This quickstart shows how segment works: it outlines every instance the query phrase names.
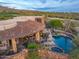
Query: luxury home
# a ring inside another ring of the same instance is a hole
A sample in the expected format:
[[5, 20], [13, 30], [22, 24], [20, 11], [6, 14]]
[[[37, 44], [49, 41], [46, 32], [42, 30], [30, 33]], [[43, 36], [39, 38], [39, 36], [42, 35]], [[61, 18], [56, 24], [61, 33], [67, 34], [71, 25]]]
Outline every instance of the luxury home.
[[[12, 19], [1, 21], [0, 22], [0, 59], [25, 59], [25, 58], [27, 54], [27, 50], [25, 50], [23, 46], [21, 44], [27, 41], [28, 40], [34, 39], [37, 43], [38, 42], [40, 41], [40, 36], [45, 27], [44, 23], [45, 19], [45, 17], [43, 16], [22, 16], [20, 17], [15, 17]], [[23, 39], [24, 38], [26, 39]]]

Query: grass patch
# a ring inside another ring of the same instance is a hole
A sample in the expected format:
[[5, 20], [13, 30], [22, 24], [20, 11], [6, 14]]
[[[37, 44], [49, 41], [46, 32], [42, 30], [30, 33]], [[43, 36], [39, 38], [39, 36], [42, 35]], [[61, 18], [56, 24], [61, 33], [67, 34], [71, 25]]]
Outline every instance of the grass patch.
[[11, 18], [15, 17], [20, 15], [14, 12], [0, 12], [0, 20], [4, 20], [13, 19]]

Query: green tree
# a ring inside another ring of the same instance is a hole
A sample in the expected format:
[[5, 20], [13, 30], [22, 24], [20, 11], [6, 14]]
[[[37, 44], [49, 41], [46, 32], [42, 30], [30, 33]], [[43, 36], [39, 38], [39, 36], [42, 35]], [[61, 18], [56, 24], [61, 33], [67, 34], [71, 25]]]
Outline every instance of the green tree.
[[48, 22], [51, 27], [55, 28], [59, 28], [63, 27], [63, 25], [61, 21], [62, 20], [55, 19], [53, 20], [51, 20]]

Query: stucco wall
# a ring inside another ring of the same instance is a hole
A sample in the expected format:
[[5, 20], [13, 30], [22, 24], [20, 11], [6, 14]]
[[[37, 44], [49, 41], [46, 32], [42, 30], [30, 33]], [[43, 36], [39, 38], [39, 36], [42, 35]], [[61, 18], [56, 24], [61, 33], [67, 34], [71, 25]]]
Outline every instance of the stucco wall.
[[8, 44], [6, 40], [2, 41], [1, 42], [0, 47], [0, 51], [5, 50], [7, 50], [8, 46]]

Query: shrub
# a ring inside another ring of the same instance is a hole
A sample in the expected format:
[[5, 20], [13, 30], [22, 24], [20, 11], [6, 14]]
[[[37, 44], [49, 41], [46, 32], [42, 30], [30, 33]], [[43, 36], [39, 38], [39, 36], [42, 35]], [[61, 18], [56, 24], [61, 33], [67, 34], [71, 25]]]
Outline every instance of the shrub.
[[59, 28], [63, 27], [63, 25], [61, 21], [62, 20], [55, 19], [53, 20], [51, 20], [48, 22], [51, 27], [55, 28]]
[[27, 47], [29, 49], [37, 49], [39, 47], [38, 44], [34, 43], [29, 43]]

